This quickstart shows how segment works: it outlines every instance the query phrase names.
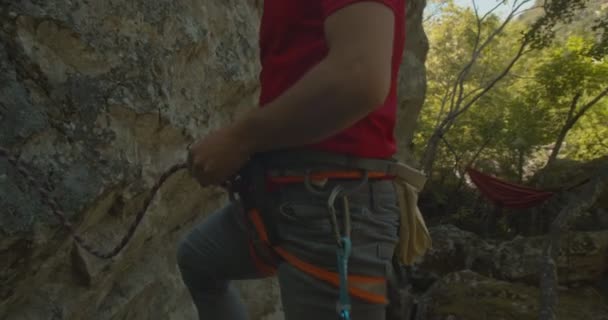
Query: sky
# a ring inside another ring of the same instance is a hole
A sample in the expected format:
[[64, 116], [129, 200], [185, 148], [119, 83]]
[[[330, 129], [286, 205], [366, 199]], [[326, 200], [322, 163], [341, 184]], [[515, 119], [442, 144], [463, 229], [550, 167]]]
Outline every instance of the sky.
[[[476, 3], [479, 8], [481, 14], [485, 13], [492, 9], [500, 1], [492, 0], [476, 0]], [[465, 6], [472, 7], [472, 0], [454, 0], [455, 3], [460, 6]], [[506, 10], [510, 9], [513, 2], [513, 0], [509, 0], [508, 5], [504, 5], [499, 9], [501, 14], [505, 14]], [[530, 1], [530, 2], [522, 7], [522, 9], [528, 8], [533, 5], [534, 1]]]

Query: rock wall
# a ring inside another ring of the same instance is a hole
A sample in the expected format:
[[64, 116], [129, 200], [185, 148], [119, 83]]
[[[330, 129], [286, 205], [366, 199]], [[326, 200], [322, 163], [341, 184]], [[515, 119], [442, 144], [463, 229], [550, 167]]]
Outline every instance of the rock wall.
[[[518, 237], [512, 240], [502, 242], [482, 239], [473, 233], [461, 230], [451, 225], [440, 225], [429, 229], [433, 240], [433, 247], [421, 260], [416, 266], [420, 270], [440, 276], [463, 270], [471, 270], [486, 276], [507, 281], [522, 282], [532, 285], [538, 285], [540, 280], [541, 266], [540, 260], [547, 240], [547, 236], [525, 237]], [[563, 234], [560, 242], [561, 249], [556, 260], [560, 284], [571, 285], [578, 283], [595, 284], [603, 278], [608, 268], [608, 230], [590, 232], [570, 232]]]
[[[521, 284], [502, 281], [480, 275], [471, 271], [461, 271], [449, 274], [433, 285], [429, 291], [420, 299], [416, 320], [460, 320], [511, 319], [532, 320], [539, 319], [539, 289], [535, 287]], [[583, 319], [594, 320], [608, 320], [608, 306], [603, 298], [592, 287], [582, 287], [560, 293], [556, 314], [558, 319], [573, 320]]]
[[400, 72], [399, 88], [398, 92], [399, 98], [398, 119], [395, 131], [398, 143], [398, 157], [399, 159], [417, 167], [419, 159], [415, 159], [413, 152], [413, 141], [419, 115], [425, 100], [427, 83], [425, 63], [429, 49], [429, 42], [423, 27], [423, 12], [426, 6], [426, 0], [406, 0], [407, 5], [406, 10], [406, 32], [407, 30], [405, 49], [403, 60]]
[[[485, 240], [472, 233], [461, 230], [451, 225], [439, 225], [430, 229], [433, 240], [433, 249], [413, 267], [410, 274], [412, 299], [417, 306], [415, 320], [538, 319], [541, 293], [539, 287], [543, 249], [548, 238], [544, 236], [530, 237], [519, 237], [509, 241], [499, 241]], [[608, 256], [608, 230], [592, 232], [571, 232], [562, 236], [561, 248], [556, 261], [559, 284], [557, 288], [559, 299], [556, 311], [559, 319], [573, 320], [578, 319], [608, 319], [608, 288], [607, 284]]]
[[[79, 232], [94, 246], [109, 249], [121, 238], [148, 191], [162, 172], [172, 165], [184, 160], [187, 145], [206, 132], [232, 120], [235, 115], [255, 105], [258, 89], [257, 35], [261, 1], [223, 0], [194, 1], [140, 0], [125, 1], [89, 0], [60, 1], [0, 0], [0, 145], [18, 157], [40, 184], [49, 185], [51, 194]], [[162, 187], [133, 239], [121, 254], [109, 261], [94, 258], [79, 250], [40, 197], [5, 159], [0, 159], [0, 320], [32, 319], [147, 319], [194, 319], [194, 309], [177, 273], [175, 258], [175, 243], [189, 227], [226, 201], [226, 195], [215, 189], [201, 190], [183, 171], [170, 179]], [[421, 20], [425, 0], [410, 0], [409, 4], [408, 42], [402, 70], [401, 111], [408, 117], [399, 125], [398, 134], [403, 142], [412, 136], [415, 119], [424, 97], [424, 63], [427, 47]], [[278, 287], [272, 280], [241, 283], [242, 292], [250, 308], [253, 319], [281, 319]]]

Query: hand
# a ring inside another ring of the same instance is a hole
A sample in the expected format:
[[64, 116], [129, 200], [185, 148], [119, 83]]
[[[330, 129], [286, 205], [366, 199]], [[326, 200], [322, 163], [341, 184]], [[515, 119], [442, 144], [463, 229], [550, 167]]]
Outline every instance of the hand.
[[238, 134], [237, 130], [234, 126], [230, 126], [211, 133], [194, 144], [189, 148], [188, 162], [191, 174], [199, 183], [203, 187], [214, 185], [222, 185], [228, 178], [236, 173], [249, 159], [252, 153], [252, 149], [245, 135]]

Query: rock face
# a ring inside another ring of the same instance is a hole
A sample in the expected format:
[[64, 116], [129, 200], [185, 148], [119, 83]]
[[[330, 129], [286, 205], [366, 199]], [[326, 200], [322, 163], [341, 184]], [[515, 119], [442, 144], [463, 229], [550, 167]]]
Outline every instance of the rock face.
[[[580, 162], [564, 159], [558, 159], [550, 166], [543, 169], [535, 175], [533, 181], [546, 189], [554, 189], [561, 190], [570, 188], [587, 181], [591, 178], [597, 176], [600, 172], [604, 172], [608, 171], [608, 156], [603, 156], [587, 162]], [[608, 230], [608, 187], [599, 195], [598, 200], [588, 211], [582, 213], [570, 221], [570, 225], [573, 230], [588, 231]], [[559, 208], [549, 208], [544, 214], [548, 216], [546, 220], [552, 221]], [[571, 192], [577, 192], [576, 188]], [[562, 205], [558, 201], [557, 206]]]
[[[471, 271], [463, 271], [448, 274], [433, 286], [421, 299], [416, 320], [473, 320], [494, 319], [501, 320], [512, 319], [531, 320], [538, 319], [539, 307], [539, 292], [535, 287], [501, 281], [479, 275]], [[560, 293], [560, 301], [556, 311], [558, 319], [571, 320], [585, 319], [592, 320], [603, 320], [608, 319], [608, 306], [604, 300], [594, 289], [587, 287]]]
[[[431, 228], [431, 234], [433, 238], [433, 248], [417, 266], [418, 269], [440, 275], [467, 269], [472, 270], [481, 274], [503, 280], [524, 282], [534, 285], [538, 285], [540, 270], [540, 259], [546, 238], [540, 237], [517, 238], [513, 240], [499, 243], [484, 240], [472, 233], [461, 230], [451, 225], [443, 225]], [[584, 282], [593, 283], [600, 280], [608, 268], [608, 231], [596, 232], [572, 232], [563, 236], [561, 243], [561, 251], [557, 261], [558, 273], [560, 283]]]
[[418, 162], [413, 156], [412, 144], [419, 114], [425, 98], [426, 90], [426, 72], [425, 63], [429, 47], [428, 39], [423, 29], [423, 11], [426, 4], [426, 0], [406, 0], [407, 6], [406, 11], [407, 15], [406, 32], [406, 47], [400, 72], [400, 84], [398, 93], [400, 101], [398, 111], [399, 115], [395, 132], [398, 143], [398, 158], [415, 166]]
[[[441, 225], [430, 228], [433, 239], [433, 248], [411, 270], [411, 284], [417, 305], [416, 320], [528, 319], [538, 319], [539, 315], [541, 258], [547, 236], [519, 238], [504, 242], [484, 240], [472, 233], [461, 230], [451, 225]], [[558, 278], [560, 283], [559, 290], [558, 319], [608, 319], [608, 297], [606, 271], [608, 267], [608, 230], [594, 232], [571, 232], [562, 236], [557, 263]]]
[[[232, 120], [238, 113], [255, 105], [258, 90], [257, 34], [261, 2], [228, 0], [188, 1], [149, 0], [119, 1], [88, 0], [58, 1], [9, 0], [0, 2], [0, 145], [18, 157], [39, 183], [49, 186], [55, 199], [79, 232], [93, 246], [110, 249], [121, 238], [148, 191], [162, 172], [172, 165], [184, 161], [186, 145], [206, 132]], [[5, 159], [0, 160], [0, 318], [8, 320], [27, 319], [169, 319], [195, 319], [193, 306], [176, 270], [175, 243], [191, 225], [225, 202], [226, 196], [218, 190], [202, 190], [183, 172], [179, 172], [163, 185], [132, 240], [121, 254], [110, 261], [93, 258], [75, 247], [72, 239], [52, 215], [48, 206]], [[413, 132], [413, 123], [424, 97], [424, 63], [427, 47], [421, 21], [424, 0], [411, 0], [409, 4], [408, 42], [402, 70], [401, 111], [409, 115], [397, 132], [404, 146]], [[242, 293], [249, 305], [253, 319], [281, 319], [277, 282], [269, 280], [241, 283]]]

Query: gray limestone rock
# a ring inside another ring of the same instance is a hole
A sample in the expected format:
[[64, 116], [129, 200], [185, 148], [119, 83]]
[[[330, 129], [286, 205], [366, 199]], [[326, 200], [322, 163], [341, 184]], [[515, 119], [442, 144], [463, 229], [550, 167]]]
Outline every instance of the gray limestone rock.
[[[261, 1], [214, 0], [204, 1], [135, 0], [129, 1], [83, 0], [63, 1], [9, 0], [0, 2], [0, 145], [16, 156], [41, 185], [45, 185], [76, 229], [93, 246], [109, 249], [119, 241], [150, 188], [163, 171], [184, 159], [187, 146], [197, 137], [232, 120], [237, 114], [256, 105], [258, 89], [257, 33], [260, 16]], [[0, 159], [0, 318], [8, 320], [32, 319], [81, 319], [178, 320], [195, 318], [193, 306], [178, 274], [175, 258], [176, 241], [197, 221], [226, 202], [225, 194], [217, 190], [202, 190], [183, 172], [172, 177], [160, 190], [132, 240], [121, 254], [109, 261], [97, 259], [79, 249], [38, 194], [5, 159]], [[409, 5], [408, 46], [402, 69], [400, 109], [407, 115], [406, 126], [401, 125], [398, 134], [401, 140], [411, 139], [415, 118], [424, 98], [426, 41], [421, 20], [425, 0], [411, 0]], [[281, 319], [278, 285], [273, 280], [239, 283], [254, 319]]]

